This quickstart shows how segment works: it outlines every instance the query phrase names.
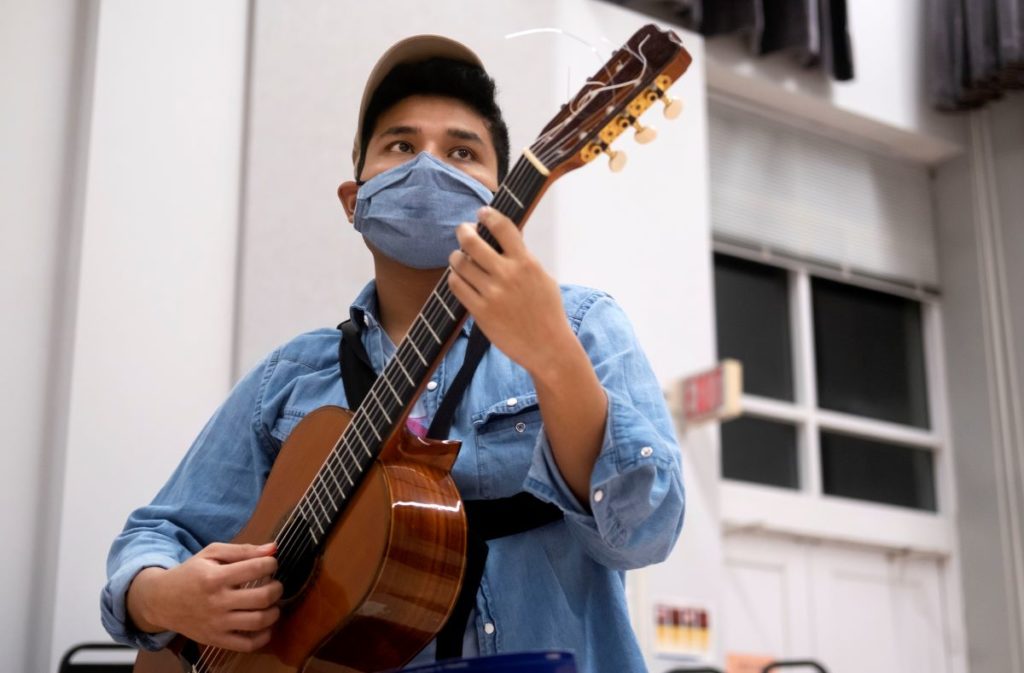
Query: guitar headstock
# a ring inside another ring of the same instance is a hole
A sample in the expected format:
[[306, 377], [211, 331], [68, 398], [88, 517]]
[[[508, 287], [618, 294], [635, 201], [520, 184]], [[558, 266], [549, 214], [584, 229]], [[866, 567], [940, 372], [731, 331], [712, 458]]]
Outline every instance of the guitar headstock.
[[674, 32], [661, 30], [649, 23], [635, 33], [559, 112], [549, 123], [528, 150], [531, 160], [541, 164], [552, 179], [591, 161], [604, 152], [610, 157], [612, 171], [621, 169], [625, 159], [624, 154], [609, 149], [616, 138], [631, 127], [636, 129], [638, 142], [644, 143], [654, 139], [654, 130], [639, 124], [639, 118], [652, 106], [660, 101], [664, 104], [666, 118], [675, 118], [682, 109], [681, 102], [668, 97], [667, 90], [687, 69], [692, 59]]

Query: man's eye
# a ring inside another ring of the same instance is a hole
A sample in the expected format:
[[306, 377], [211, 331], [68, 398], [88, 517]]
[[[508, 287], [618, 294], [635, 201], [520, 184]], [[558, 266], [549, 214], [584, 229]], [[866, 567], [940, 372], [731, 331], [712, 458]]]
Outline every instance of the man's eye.
[[413, 149], [412, 145], [406, 141], [397, 141], [391, 144], [390, 149], [395, 150], [399, 152], [406, 153], [411, 153]]
[[450, 153], [450, 155], [460, 160], [472, 160], [475, 156], [472, 151], [467, 148], [457, 148]]

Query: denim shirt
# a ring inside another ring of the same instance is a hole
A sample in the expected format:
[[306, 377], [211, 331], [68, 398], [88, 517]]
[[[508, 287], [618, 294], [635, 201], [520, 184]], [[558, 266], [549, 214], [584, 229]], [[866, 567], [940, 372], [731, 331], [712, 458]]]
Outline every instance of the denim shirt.
[[[525, 491], [564, 510], [564, 519], [524, 533], [492, 540], [470, 625], [480, 654], [564, 648], [575, 652], [581, 673], [620, 673], [646, 670], [627, 612], [623, 571], [661, 561], [668, 555], [681, 530], [684, 508], [680, 453], [659, 385], [624, 313], [608, 294], [582, 287], [562, 286], [562, 296], [567, 318], [588, 354], [609, 401], [603, 442], [592, 472], [588, 503], [581, 505], [560, 475], [543, 427], [534, 384], [527, 372], [492, 346], [482, 360], [456, 412], [450, 436], [463, 442], [452, 475], [463, 499], [496, 499]], [[212, 542], [232, 540], [249, 518], [282, 443], [303, 416], [324, 405], [347, 405], [338, 362], [339, 330], [321, 329], [301, 335], [275, 350], [241, 379], [198, 436], [179, 466], [151, 503], [134, 511], [108, 553], [108, 581], [101, 595], [102, 623], [115, 640], [154, 650], [167, 644], [174, 634], [144, 634], [128, 623], [124, 599], [130, 582], [141, 569], [154, 566], [168, 568], [181, 563]], [[369, 283], [351, 307], [352, 318], [365, 322], [361, 337], [376, 371], [382, 370], [393, 347], [377, 319], [375, 284]], [[431, 418], [464, 359], [471, 318], [435, 371], [422, 400]]]

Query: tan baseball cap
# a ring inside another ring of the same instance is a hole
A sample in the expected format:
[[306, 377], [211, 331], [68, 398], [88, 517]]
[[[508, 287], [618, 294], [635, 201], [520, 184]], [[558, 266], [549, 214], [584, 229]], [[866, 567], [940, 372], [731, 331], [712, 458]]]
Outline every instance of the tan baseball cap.
[[352, 153], [354, 165], [358, 165], [361, 148], [360, 137], [362, 131], [366, 109], [375, 91], [382, 81], [398, 64], [415, 63], [438, 57], [461, 61], [483, 68], [483, 63], [477, 55], [462, 43], [443, 36], [424, 34], [409, 37], [399, 41], [384, 52], [371, 71], [367, 79], [360, 104]]

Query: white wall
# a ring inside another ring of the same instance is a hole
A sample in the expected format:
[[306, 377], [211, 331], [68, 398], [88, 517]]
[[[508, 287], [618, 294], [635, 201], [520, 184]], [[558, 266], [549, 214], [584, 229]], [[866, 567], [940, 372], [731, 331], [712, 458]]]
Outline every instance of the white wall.
[[62, 266], [69, 263], [69, 252], [64, 244], [72, 229], [65, 206], [70, 192], [69, 151], [73, 145], [74, 105], [82, 5], [55, 0], [3, 4], [0, 25], [0, 148], [0, 230], [4, 261], [0, 277], [0, 309], [3, 313], [0, 348], [5, 354], [3, 384], [0, 388], [0, 418], [5, 431], [6, 446], [0, 453], [0, 528], [7, 551], [0, 555], [0, 648], [7, 671], [34, 670], [41, 664], [35, 653], [49, 635], [39, 610], [52, 593], [45, 552], [54, 529], [50, 525], [53, 474], [61, 467], [60, 453], [54, 445], [59, 436], [61, 405], [60, 359], [55, 352], [61, 342], [62, 316], [73, 297], [62, 297]]
[[1024, 667], [1024, 463], [1024, 341], [1024, 279], [1019, 261], [1024, 257], [1024, 205], [1019, 177], [1024, 169], [1024, 97], [1016, 94], [974, 115], [975, 144], [970, 154], [940, 168], [935, 178], [941, 267], [943, 271], [946, 355], [951, 386], [949, 392], [953, 440], [959, 450], [954, 453], [956, 481], [960, 494], [958, 520], [969, 665], [972, 673], [1000, 673]]
[[81, 258], [59, 544], [50, 667], [54, 671], [61, 652], [75, 642], [108, 639], [98, 621], [99, 592], [105, 581], [105, 554], [130, 510], [152, 497], [229, 388], [231, 356], [246, 49], [247, 2], [136, 3], [130, 0], [101, 0], [90, 125], [86, 130], [90, 145], [84, 191]]

